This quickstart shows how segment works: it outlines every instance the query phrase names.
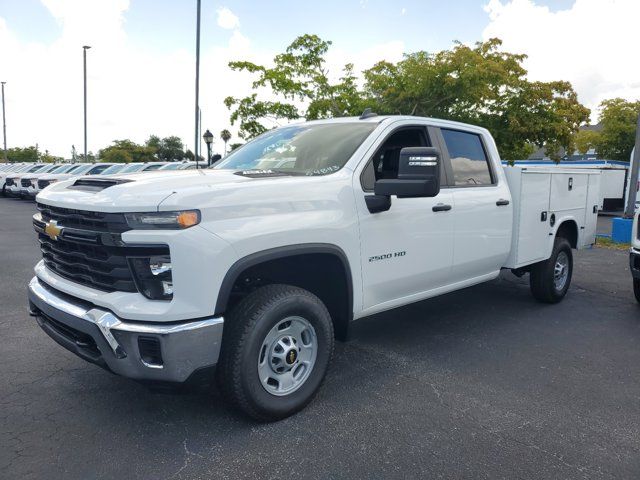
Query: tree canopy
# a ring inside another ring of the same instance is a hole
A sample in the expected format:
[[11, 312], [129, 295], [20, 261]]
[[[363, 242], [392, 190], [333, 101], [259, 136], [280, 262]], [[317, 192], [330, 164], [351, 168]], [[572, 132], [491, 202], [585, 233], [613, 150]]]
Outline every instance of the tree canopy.
[[152, 134], [146, 142], [146, 146], [153, 149], [158, 160], [167, 162], [176, 161], [182, 161], [185, 157], [183, 141], [177, 136], [172, 136], [161, 138]]
[[38, 150], [36, 146], [29, 146], [24, 148], [16, 147], [7, 149], [7, 158], [9, 162], [37, 162], [39, 159], [39, 154]]
[[101, 162], [118, 163], [143, 162], [154, 161], [155, 150], [151, 147], [137, 144], [130, 140], [127, 139], [123, 140], [115, 140], [112, 145], [101, 150], [99, 155]]
[[620, 98], [616, 98], [603, 101], [600, 105], [599, 123], [602, 127], [594, 141], [595, 147], [600, 157], [606, 159], [629, 161], [631, 153], [635, 143], [635, 136], [638, 116], [640, 115], [640, 101], [631, 102]]
[[554, 156], [561, 146], [570, 151], [574, 149], [574, 139], [579, 126], [588, 120], [590, 111], [578, 102], [576, 93], [567, 81], [532, 82], [527, 79], [523, 63], [525, 55], [502, 52], [500, 39], [493, 39], [470, 46], [457, 43], [450, 49], [434, 54], [423, 51], [407, 54], [397, 63], [382, 61], [364, 72], [360, 83], [351, 64], [345, 65], [338, 82], [331, 82], [325, 58], [331, 43], [315, 35], [302, 35], [273, 59], [273, 66], [269, 67], [244, 61], [229, 62], [232, 70], [255, 73], [254, 90], [267, 91], [269, 99], [262, 99], [256, 91], [243, 98], [227, 97], [224, 104], [231, 110], [231, 124], [239, 123], [240, 136], [248, 139], [261, 133], [274, 123], [302, 118], [311, 119], [360, 114], [367, 106], [382, 114], [397, 114], [429, 116], [471, 123], [489, 128], [504, 158], [512, 160], [526, 157], [537, 147], [545, 147], [549, 155]]

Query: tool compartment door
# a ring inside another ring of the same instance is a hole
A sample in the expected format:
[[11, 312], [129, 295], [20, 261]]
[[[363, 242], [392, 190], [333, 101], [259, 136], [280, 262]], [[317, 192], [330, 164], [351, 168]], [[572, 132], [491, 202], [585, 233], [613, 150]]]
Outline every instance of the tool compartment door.
[[518, 266], [544, 260], [548, 254], [548, 246], [549, 224], [548, 220], [550, 183], [552, 177], [550, 173], [538, 173], [534, 171], [523, 171], [520, 198], [519, 226], [515, 234], [518, 235], [516, 262]]
[[600, 174], [590, 174], [588, 177], [588, 183], [587, 202], [585, 212], [584, 230], [580, 239], [580, 246], [588, 246], [594, 244], [595, 242], [597, 228], [598, 210], [601, 192], [601, 180], [602, 178]]
[[552, 175], [551, 183], [550, 212], [557, 212], [571, 210], [584, 209], [586, 204], [587, 199], [588, 179], [589, 175], [580, 173], [558, 173]]

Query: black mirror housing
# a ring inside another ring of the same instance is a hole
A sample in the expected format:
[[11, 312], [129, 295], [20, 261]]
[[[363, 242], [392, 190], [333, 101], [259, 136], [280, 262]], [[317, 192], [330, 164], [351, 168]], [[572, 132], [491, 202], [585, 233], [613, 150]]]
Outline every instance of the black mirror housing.
[[441, 155], [438, 149], [433, 147], [404, 147], [400, 153], [397, 179], [382, 179], [375, 182], [374, 191], [376, 195], [384, 195], [388, 196], [395, 195], [399, 197], [434, 197], [440, 192], [440, 173]]

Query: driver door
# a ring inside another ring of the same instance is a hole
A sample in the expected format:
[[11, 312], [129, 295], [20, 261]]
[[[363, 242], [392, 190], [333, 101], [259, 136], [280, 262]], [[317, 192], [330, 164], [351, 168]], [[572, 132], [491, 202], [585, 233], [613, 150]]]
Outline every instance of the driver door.
[[430, 134], [430, 130], [426, 125], [410, 124], [391, 126], [381, 136], [381, 140], [374, 145], [361, 175], [354, 178], [359, 221], [363, 286], [363, 306], [366, 314], [388, 309], [415, 299], [426, 298], [429, 292], [450, 284], [453, 259], [453, 195], [446, 187], [445, 169], [441, 166], [441, 192], [434, 198], [399, 198], [392, 196], [392, 204], [388, 212], [370, 213], [363, 197], [372, 193], [375, 180], [386, 178], [397, 178], [400, 149], [405, 147], [434, 146], [431, 139], [437, 137]]

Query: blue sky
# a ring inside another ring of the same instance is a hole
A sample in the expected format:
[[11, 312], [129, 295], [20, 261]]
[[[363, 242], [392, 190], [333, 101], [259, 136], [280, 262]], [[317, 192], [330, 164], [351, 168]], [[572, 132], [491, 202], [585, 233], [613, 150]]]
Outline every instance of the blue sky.
[[[453, 1], [429, 0], [386, 1], [382, 0], [325, 0], [318, 2], [287, 0], [254, 2], [240, 1], [221, 2], [210, 0], [203, 0], [202, 45], [226, 44], [226, 33], [215, 26], [216, 10], [224, 5], [240, 18], [242, 32], [269, 49], [281, 49], [300, 33], [313, 32], [326, 39], [355, 48], [363, 48], [369, 45], [402, 38], [408, 50], [440, 50], [448, 47], [452, 41], [473, 42], [478, 41], [490, 18], [483, 8], [486, 2], [475, 0], [457, 0]], [[125, 15], [124, 29], [134, 44], [150, 49], [166, 50], [180, 48], [192, 48], [195, 22], [195, 1], [175, 0], [132, 0], [129, 8]], [[61, 33], [62, 27], [39, 0], [0, 0], [0, 14], [20, 39], [26, 42], [39, 42], [48, 43], [55, 40]], [[553, 11], [569, 8], [574, 0], [543, 0], [535, 3], [548, 6]]]
[[[631, 46], [637, 44], [635, 19], [640, 18], [640, 0], [324, 0], [320, 2], [294, 0], [249, 1], [202, 0], [201, 102], [203, 127], [218, 132], [225, 127], [236, 133], [222, 100], [228, 95], [243, 96], [251, 92], [251, 77], [227, 69], [229, 60], [245, 59], [265, 63], [288, 45], [298, 34], [314, 33], [334, 42], [326, 61], [333, 76], [337, 77], [344, 63], [354, 63], [357, 72], [380, 60], [398, 61], [403, 53], [421, 50], [436, 52], [450, 47], [455, 39], [468, 44], [496, 36], [504, 40], [504, 50], [528, 55], [525, 65], [532, 80], [567, 80], [573, 84], [582, 102], [593, 110], [592, 120], [596, 120], [599, 101], [616, 96], [632, 99], [640, 97], [640, 63], [632, 61]], [[178, 135], [193, 149], [193, 96], [195, 17], [196, 0], [0, 0], [0, 79], [6, 81], [8, 143], [15, 146], [35, 144], [63, 157], [82, 142], [82, 45], [89, 44], [89, 150], [97, 151], [116, 139], [128, 138], [141, 143], [150, 135]]]

